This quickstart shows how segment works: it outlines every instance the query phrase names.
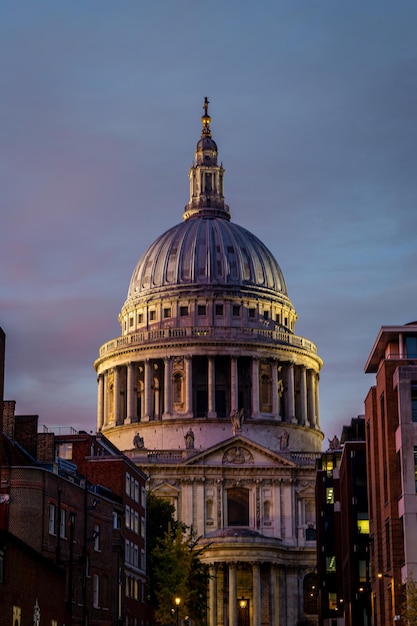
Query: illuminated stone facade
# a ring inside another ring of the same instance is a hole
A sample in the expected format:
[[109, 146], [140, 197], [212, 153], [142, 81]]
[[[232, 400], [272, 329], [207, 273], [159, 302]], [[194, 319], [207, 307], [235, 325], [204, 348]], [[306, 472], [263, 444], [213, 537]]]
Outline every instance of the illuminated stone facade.
[[[212, 137], [206, 99], [201, 135], [190, 172], [190, 199], [184, 210], [183, 221], [162, 234], [144, 253], [133, 272], [127, 298], [120, 312], [121, 336], [104, 344], [95, 363], [98, 380], [98, 429], [142, 467], [149, 476], [149, 489], [174, 503], [178, 516], [210, 545], [204, 556], [211, 568], [209, 624], [215, 626], [295, 625], [306, 619], [315, 619], [311, 601], [315, 567], [315, 521], [314, 498], [315, 460], [321, 450], [322, 435], [319, 419], [319, 372], [322, 365], [314, 343], [294, 333], [297, 314], [289, 298], [283, 274], [273, 255], [255, 235], [233, 223], [224, 196], [224, 167], [218, 164], [218, 149]], [[243, 596], [247, 601], [244, 608], [236, 601]]]

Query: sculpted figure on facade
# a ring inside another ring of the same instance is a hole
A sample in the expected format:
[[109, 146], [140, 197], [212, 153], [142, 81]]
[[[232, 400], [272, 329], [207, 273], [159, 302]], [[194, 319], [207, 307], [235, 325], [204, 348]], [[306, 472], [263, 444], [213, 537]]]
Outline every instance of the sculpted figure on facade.
[[244, 408], [239, 411], [240, 410], [236, 409], [231, 413], [232, 431], [233, 435], [237, 435], [236, 434], [241, 431], [243, 422], [244, 420]]
[[184, 435], [186, 449], [194, 449], [194, 433], [192, 429], [190, 428], [187, 432], [185, 436]]

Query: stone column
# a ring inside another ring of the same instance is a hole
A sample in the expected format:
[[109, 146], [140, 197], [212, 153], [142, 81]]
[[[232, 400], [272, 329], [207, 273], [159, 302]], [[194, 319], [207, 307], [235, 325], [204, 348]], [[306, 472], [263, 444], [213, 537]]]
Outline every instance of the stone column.
[[215, 396], [215, 362], [214, 357], [210, 356], [208, 358], [208, 417], [216, 417]]
[[259, 358], [252, 358], [251, 365], [252, 363], [252, 417], [259, 417]]
[[275, 566], [271, 564], [270, 567], [270, 618], [269, 623], [270, 621], [270, 626], [278, 626], [277, 615], [277, 583], [276, 570]]
[[301, 407], [300, 424], [304, 426], [307, 422], [307, 384], [306, 371], [306, 367], [302, 365], [300, 368], [300, 393]]
[[121, 420], [120, 393], [120, 370], [117, 366], [114, 369], [114, 389], [113, 404], [114, 402], [113, 411], [115, 425], [119, 425]]
[[103, 399], [103, 409], [104, 425], [107, 426], [109, 422], [109, 404], [108, 399], [109, 401], [108, 394], [109, 396], [108, 385], [108, 371], [106, 370], [103, 375], [104, 388]]
[[151, 364], [149, 359], [144, 360], [144, 414], [141, 421], [149, 421], [151, 416], [152, 396], [152, 377]]
[[131, 423], [137, 421], [137, 401], [136, 378], [135, 374], [136, 370], [136, 363], [130, 362], [127, 366], [127, 415], [124, 423]]
[[294, 362], [288, 362], [287, 369], [287, 395], [288, 417], [288, 422], [296, 423], [295, 412], [295, 407], [294, 384]]
[[252, 567], [253, 585], [253, 626], [261, 626], [261, 587], [260, 566], [258, 563], [254, 563]]
[[236, 572], [236, 563], [229, 563], [228, 568], [229, 566], [229, 626], [237, 626], [237, 595]]
[[186, 378], [185, 382], [186, 400], [186, 413], [189, 417], [193, 415], [192, 402], [192, 357], [185, 357], [185, 362]]
[[103, 426], [104, 420], [104, 375], [100, 374], [97, 379], [98, 385], [97, 413], [97, 428], [99, 432]]
[[163, 416], [167, 417], [171, 415], [171, 403], [172, 385], [171, 374], [172, 366], [172, 362], [170, 357], [166, 357], [164, 360], [164, 411]]
[[210, 579], [209, 580], [209, 626], [217, 626], [218, 623], [217, 618], [217, 573], [215, 565], [210, 565], [209, 570]]
[[231, 385], [231, 395], [230, 402], [231, 412], [238, 408], [238, 378], [237, 361], [237, 357], [231, 357], [230, 367]]
[[274, 418], [279, 418], [278, 394], [278, 368], [277, 361], [273, 359], [271, 368], [272, 370], [272, 414]]
[[319, 374], [316, 375], [315, 396], [315, 416], [316, 414], [315, 422], [315, 426], [318, 430], [320, 427], [320, 411], [319, 390]]
[[314, 372], [311, 368], [308, 371], [308, 420], [311, 428], [315, 428], [316, 424], [315, 403], [315, 379]]

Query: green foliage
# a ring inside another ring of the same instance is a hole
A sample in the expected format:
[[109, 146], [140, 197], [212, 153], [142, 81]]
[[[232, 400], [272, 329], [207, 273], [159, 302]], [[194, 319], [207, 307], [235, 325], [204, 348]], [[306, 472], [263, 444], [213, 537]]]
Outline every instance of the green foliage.
[[150, 494], [148, 498], [148, 506], [147, 541], [149, 538], [148, 551], [148, 582], [150, 599], [155, 609], [155, 617], [160, 624], [176, 623], [172, 613], [175, 608], [175, 597], [179, 597], [181, 601], [179, 605], [179, 618], [189, 617], [195, 620], [197, 624], [205, 625], [207, 603], [208, 567], [201, 562], [200, 557], [204, 549], [198, 546], [198, 539], [193, 538], [191, 534], [187, 534], [187, 527], [173, 520], [174, 508], [170, 504]]
[[402, 616], [407, 623], [411, 626], [417, 626], [417, 584], [413, 577], [409, 577], [406, 582], [405, 589], [405, 600], [402, 612]]

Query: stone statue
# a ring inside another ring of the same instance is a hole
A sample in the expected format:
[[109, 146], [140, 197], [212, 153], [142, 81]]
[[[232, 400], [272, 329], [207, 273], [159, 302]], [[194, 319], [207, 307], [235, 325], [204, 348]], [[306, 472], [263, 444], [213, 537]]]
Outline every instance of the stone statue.
[[133, 440], [133, 444], [135, 448], [140, 449], [144, 448], [144, 439], [139, 434], [139, 432], [137, 432], [134, 437]]
[[329, 443], [329, 450], [336, 450], [340, 449], [340, 442], [337, 436], [335, 435], [332, 440], [328, 439]]
[[232, 431], [233, 435], [236, 435], [236, 433], [241, 431], [242, 426], [244, 419], [244, 411], [243, 407], [240, 411], [236, 409], [231, 413], [230, 417], [232, 424]]
[[281, 433], [280, 438], [280, 450], [286, 450], [288, 449], [289, 441], [289, 433], [285, 430]]
[[194, 449], [194, 434], [192, 429], [190, 428], [184, 437], [186, 449]]

